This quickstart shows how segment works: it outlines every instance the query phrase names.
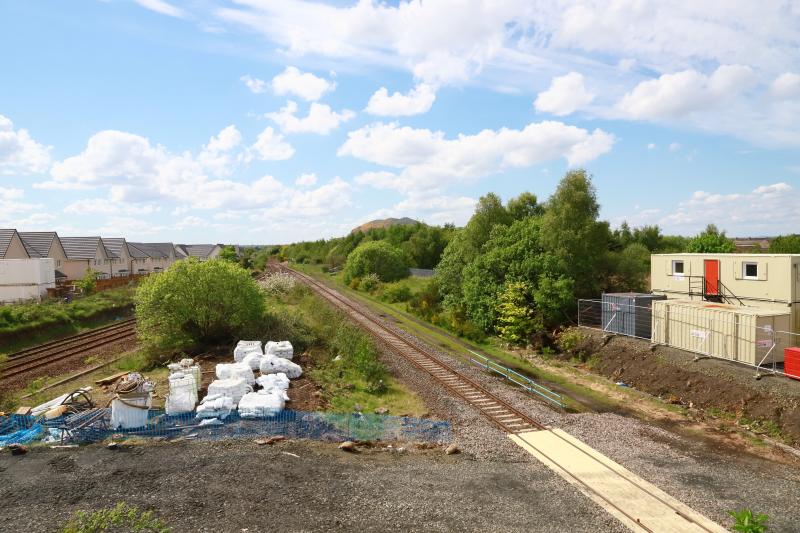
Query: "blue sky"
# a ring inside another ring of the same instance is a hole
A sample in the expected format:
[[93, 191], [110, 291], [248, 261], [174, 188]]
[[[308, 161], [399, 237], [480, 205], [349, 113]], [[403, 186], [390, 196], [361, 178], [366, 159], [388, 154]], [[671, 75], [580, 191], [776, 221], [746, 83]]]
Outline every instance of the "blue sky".
[[493, 190], [506, 199], [527, 190], [546, 200], [566, 170], [581, 166], [592, 172], [605, 219], [659, 225], [668, 233], [693, 234], [711, 221], [740, 237], [800, 231], [800, 8], [796, 2], [727, 2], [724, 9], [709, 3], [628, 1], [563, 1], [313, 2], [261, 0], [167, 2], [159, 0], [1, 3], [0, 12], [0, 227], [183, 242], [273, 243], [342, 235], [361, 222], [385, 216], [411, 216], [431, 223], [466, 222], [479, 196]]

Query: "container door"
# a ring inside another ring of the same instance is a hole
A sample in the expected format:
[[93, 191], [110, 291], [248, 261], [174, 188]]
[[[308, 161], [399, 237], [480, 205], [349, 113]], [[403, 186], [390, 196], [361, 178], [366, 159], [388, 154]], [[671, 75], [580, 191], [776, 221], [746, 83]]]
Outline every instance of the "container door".
[[705, 290], [705, 294], [715, 296], [719, 294], [719, 272], [720, 264], [719, 260], [705, 260], [704, 263]]

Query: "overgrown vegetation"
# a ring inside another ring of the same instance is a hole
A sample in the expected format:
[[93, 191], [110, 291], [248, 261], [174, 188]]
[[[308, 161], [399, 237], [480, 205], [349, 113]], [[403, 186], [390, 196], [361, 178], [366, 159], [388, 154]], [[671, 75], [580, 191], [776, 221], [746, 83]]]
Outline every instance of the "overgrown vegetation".
[[390, 377], [371, 338], [357, 327], [351, 324], [345, 316], [320, 302], [304, 285], [297, 285], [292, 290], [269, 301], [267, 315], [261, 334], [263, 338], [278, 338], [290, 340], [297, 351], [307, 351], [314, 361], [309, 372], [314, 381], [322, 386], [325, 396], [334, 411], [349, 412], [360, 406], [365, 412], [383, 406], [396, 413], [419, 414], [425, 410], [418, 398]]
[[62, 533], [97, 533], [107, 531], [123, 531], [140, 532], [167, 533], [172, 530], [151, 511], [142, 511], [134, 506], [130, 506], [123, 502], [119, 502], [116, 506], [91, 512], [85, 511], [77, 511], [62, 529]]
[[767, 531], [767, 526], [766, 524], [769, 519], [768, 515], [764, 514], [755, 514], [749, 509], [743, 509], [738, 511], [729, 511], [728, 513], [734, 518], [735, 522], [732, 528], [735, 531], [742, 533], [763, 533]]
[[95, 272], [87, 267], [84, 277], [76, 281], [75, 282], [75, 287], [84, 295], [88, 295], [93, 294], [96, 288], [97, 280]]
[[31, 336], [38, 331], [47, 330], [41, 339], [37, 338], [37, 342], [45, 342], [50, 335], [67, 335], [76, 331], [84, 324], [99, 316], [116, 311], [125, 311], [132, 305], [134, 290], [131, 286], [101, 292], [66, 303], [61, 300], [51, 299], [40, 303], [36, 302], [0, 306], [0, 341], [3, 341], [4, 349], [14, 347], [13, 340], [22, 335]]
[[166, 271], [156, 276], [150, 276], [141, 284], [135, 298], [139, 337], [145, 346], [158, 353], [168, 356], [172, 353], [195, 346], [212, 345], [247, 337], [260, 322], [264, 314], [264, 295], [247, 271], [236, 264], [225, 260], [214, 260], [202, 262], [192, 259], [187, 259], [175, 263]]
[[800, 254], [800, 235], [796, 234], [792, 234], [790, 235], [778, 236], [770, 242], [769, 251], [771, 253], [775, 253]]
[[354, 278], [364, 278], [369, 275], [375, 275], [378, 281], [395, 281], [408, 275], [408, 264], [401, 250], [385, 241], [371, 241], [362, 244], [352, 251], [347, 258], [344, 268], [344, 279], [347, 284]]

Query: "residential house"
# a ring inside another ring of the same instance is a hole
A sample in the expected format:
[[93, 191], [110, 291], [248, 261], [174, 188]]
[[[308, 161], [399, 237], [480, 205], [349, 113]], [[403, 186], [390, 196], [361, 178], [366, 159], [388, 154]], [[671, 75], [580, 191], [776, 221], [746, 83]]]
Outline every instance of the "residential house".
[[146, 257], [143, 262], [136, 262], [143, 266], [138, 266], [138, 270], [144, 270], [148, 272], [161, 272], [165, 270], [175, 262], [176, 258], [175, 246], [171, 243], [129, 243], [130, 246], [143, 253]]
[[191, 245], [179, 244], [174, 246], [178, 259], [192, 257], [202, 261], [217, 258], [220, 254], [224, 246], [221, 244], [207, 244]]
[[68, 279], [62, 268], [67, 257], [62, 244], [56, 232], [20, 232], [20, 236], [28, 253], [31, 258], [52, 258], [54, 261], [56, 280], [64, 280]]
[[60, 240], [67, 257], [63, 264], [63, 271], [69, 281], [85, 277], [87, 269], [95, 272], [99, 279], [111, 277], [111, 258], [100, 237], [62, 237]]
[[152, 266], [150, 257], [147, 253], [140, 249], [132, 243], [127, 242], [126, 245], [131, 262], [130, 270], [132, 274], [149, 274], [152, 270]]
[[0, 259], [26, 259], [30, 257], [23, 243], [19, 233], [14, 229], [0, 229]]
[[123, 277], [132, 274], [132, 258], [129, 252], [129, 248], [124, 238], [102, 238], [103, 243], [109, 256], [109, 261], [110, 265], [109, 272], [110, 277]]

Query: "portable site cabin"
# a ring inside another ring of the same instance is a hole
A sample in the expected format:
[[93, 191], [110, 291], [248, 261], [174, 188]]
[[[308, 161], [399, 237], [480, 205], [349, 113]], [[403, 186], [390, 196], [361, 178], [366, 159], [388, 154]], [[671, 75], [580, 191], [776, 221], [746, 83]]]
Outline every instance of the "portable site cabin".
[[671, 299], [727, 304], [733, 306], [762, 308], [791, 314], [791, 319], [786, 331], [800, 333], [800, 254], [715, 254], [684, 253], [680, 254], [655, 254], [651, 256], [651, 285], [653, 294], [662, 294]]
[[784, 351], [789, 340], [775, 331], [789, 331], [791, 315], [788, 309], [772, 309], [764, 307], [749, 307], [704, 301], [674, 300], [652, 301], [652, 343], [667, 345], [692, 352], [753, 365], [783, 361]]

